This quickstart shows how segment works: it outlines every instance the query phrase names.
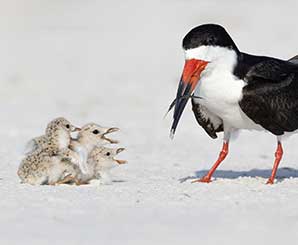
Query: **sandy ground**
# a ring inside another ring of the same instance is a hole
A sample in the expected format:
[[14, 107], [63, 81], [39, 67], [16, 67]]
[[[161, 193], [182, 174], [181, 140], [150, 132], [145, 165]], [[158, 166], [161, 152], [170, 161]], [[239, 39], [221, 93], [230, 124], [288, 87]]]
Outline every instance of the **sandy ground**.
[[[245, 244], [276, 244], [288, 242], [295, 244], [298, 238], [298, 175], [297, 148], [298, 138], [294, 136], [284, 143], [285, 154], [276, 185], [268, 186], [264, 184], [271, 171], [276, 142], [273, 136], [265, 133], [243, 132], [232, 142], [230, 155], [215, 175], [215, 181], [211, 184], [190, 184], [192, 179], [203, 175], [211, 166], [221, 146], [221, 140], [212, 140], [197, 126], [189, 106], [185, 111], [173, 142], [168, 138], [171, 116], [163, 120], [164, 113], [175, 94], [183, 63], [183, 54], [180, 47], [182, 38], [190, 28], [203, 23], [220, 23], [228, 29], [241, 50], [252, 53], [288, 58], [298, 53], [297, 10], [297, 1], [284, 1], [277, 3], [270, 1], [193, 1], [113, 1], [77, 0], [69, 1], [1, 0], [0, 5], [0, 107], [2, 112], [0, 132], [0, 194], [0, 244], [116, 244]], [[120, 155], [130, 163], [113, 170], [113, 185], [64, 186], [50, 187], [46, 186], [34, 187], [20, 184], [16, 172], [25, 143], [29, 138], [42, 134], [47, 121], [58, 116], [64, 116], [78, 125], [93, 121], [104, 125], [121, 127], [122, 131], [115, 136], [128, 151]]]

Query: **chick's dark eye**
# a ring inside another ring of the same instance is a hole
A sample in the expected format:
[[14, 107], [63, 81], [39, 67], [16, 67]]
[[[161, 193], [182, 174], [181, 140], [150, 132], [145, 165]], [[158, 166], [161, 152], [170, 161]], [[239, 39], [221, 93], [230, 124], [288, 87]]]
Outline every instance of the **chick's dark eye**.
[[69, 123], [68, 125], [67, 123], [66, 128], [68, 128], [69, 130], [70, 126]]
[[100, 132], [98, 130], [94, 130], [93, 133], [94, 134], [98, 134]]
[[109, 155], [112, 153], [108, 152], [106, 154], [107, 156], [111, 156]]

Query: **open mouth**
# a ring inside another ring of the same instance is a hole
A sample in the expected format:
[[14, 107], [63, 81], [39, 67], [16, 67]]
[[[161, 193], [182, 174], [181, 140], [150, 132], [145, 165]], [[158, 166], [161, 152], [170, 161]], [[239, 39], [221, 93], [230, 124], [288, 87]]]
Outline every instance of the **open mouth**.
[[125, 160], [121, 160], [113, 159], [119, 164], [126, 164], [128, 162]]
[[119, 141], [112, 139], [111, 139], [107, 137], [106, 136], [106, 135], [114, 132], [119, 131], [119, 128], [110, 128], [106, 131], [107, 132], [102, 135], [102, 139], [103, 139], [107, 141], [112, 144], [116, 144], [120, 142]]
[[[128, 162], [125, 160], [112, 159], [114, 160], [119, 164], [125, 164]], [[126, 149], [124, 148], [118, 148], [116, 152], [118, 154]]]

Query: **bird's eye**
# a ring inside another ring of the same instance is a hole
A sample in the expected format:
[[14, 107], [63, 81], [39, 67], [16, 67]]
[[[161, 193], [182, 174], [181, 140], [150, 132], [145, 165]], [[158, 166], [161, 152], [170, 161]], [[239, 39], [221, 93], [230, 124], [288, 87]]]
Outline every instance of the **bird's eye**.
[[107, 151], [106, 156], [110, 156], [110, 154], [112, 153], [108, 152]]
[[99, 132], [97, 129], [93, 131], [93, 134], [98, 134]]
[[69, 123], [68, 125], [67, 123], [66, 128], [68, 128], [69, 130], [70, 126]]

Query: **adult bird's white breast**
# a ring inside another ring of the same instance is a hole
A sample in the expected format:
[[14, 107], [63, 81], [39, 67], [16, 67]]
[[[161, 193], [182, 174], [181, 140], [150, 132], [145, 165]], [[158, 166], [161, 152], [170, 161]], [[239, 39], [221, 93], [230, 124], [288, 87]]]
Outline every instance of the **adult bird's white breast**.
[[201, 99], [196, 99], [198, 102], [223, 120], [225, 128], [244, 129], [250, 129], [263, 130], [261, 126], [256, 124], [244, 114], [239, 105], [239, 102], [242, 97], [242, 90], [246, 83], [232, 74], [237, 61], [237, 56], [235, 51], [225, 48], [219, 47], [201, 46], [201, 47], [189, 50], [187, 50], [185, 55], [188, 59], [193, 58], [212, 62], [209, 63], [201, 74], [201, 78], [195, 90], [194, 95], [203, 98]]

